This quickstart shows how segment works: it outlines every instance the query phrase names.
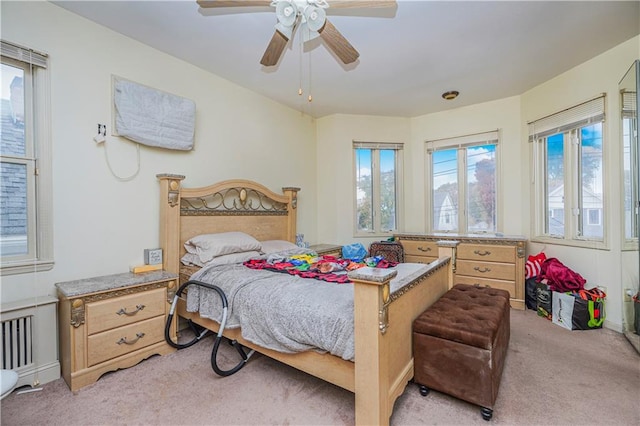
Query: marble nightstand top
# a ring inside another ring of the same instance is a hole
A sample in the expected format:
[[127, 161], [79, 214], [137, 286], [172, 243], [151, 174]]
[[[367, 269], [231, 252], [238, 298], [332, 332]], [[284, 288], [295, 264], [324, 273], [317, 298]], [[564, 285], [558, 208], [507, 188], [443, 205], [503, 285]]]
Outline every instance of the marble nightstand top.
[[149, 283], [159, 281], [177, 279], [179, 275], [163, 271], [153, 271], [149, 272], [135, 274], [130, 272], [95, 277], [64, 282], [56, 283], [55, 285], [60, 293], [67, 298], [106, 291]]

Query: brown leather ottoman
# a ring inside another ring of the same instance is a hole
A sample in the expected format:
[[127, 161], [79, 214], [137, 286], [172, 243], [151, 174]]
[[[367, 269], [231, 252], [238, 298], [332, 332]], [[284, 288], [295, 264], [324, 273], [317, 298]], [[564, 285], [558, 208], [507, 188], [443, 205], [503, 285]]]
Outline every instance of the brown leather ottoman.
[[491, 419], [499, 387], [510, 336], [510, 316], [509, 293], [504, 290], [459, 284], [451, 289], [423, 313], [414, 320], [413, 330], [414, 380], [420, 387], [421, 395], [427, 395], [430, 388], [480, 406], [482, 415], [485, 420]]

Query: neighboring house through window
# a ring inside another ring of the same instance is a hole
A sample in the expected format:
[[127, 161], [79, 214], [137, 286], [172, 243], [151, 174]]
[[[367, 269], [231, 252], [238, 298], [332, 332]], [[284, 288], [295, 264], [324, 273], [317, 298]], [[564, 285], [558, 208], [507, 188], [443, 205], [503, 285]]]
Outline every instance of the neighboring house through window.
[[488, 132], [456, 137], [427, 141], [427, 187], [429, 191], [430, 232], [440, 232], [481, 233], [498, 231], [497, 206], [498, 202], [497, 185], [499, 172], [497, 159], [499, 131]]
[[565, 244], [584, 246], [605, 246], [604, 207], [603, 140], [604, 96], [600, 96], [589, 101], [529, 123], [529, 139], [532, 144], [534, 168], [534, 201], [535, 217], [533, 234], [536, 239], [561, 242]]
[[388, 235], [399, 229], [399, 209], [401, 205], [402, 161], [401, 157], [403, 145], [398, 143], [382, 143], [360, 142], [354, 141], [355, 199], [356, 224], [355, 231], [356, 236]]
[[3, 41], [1, 45], [1, 61], [2, 81], [0, 101], [0, 209], [1, 214], [0, 235], [1, 271], [2, 275], [51, 269], [53, 262], [52, 244], [51, 189], [51, 155], [49, 139], [49, 85], [47, 71], [47, 55]]

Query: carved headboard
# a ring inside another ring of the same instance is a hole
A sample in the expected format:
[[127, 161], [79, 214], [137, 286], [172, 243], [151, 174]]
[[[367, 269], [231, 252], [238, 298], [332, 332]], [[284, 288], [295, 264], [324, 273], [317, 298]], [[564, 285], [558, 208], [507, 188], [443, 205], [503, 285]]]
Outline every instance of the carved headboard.
[[182, 188], [183, 175], [159, 174], [161, 190], [160, 205], [160, 243], [164, 253], [163, 259], [164, 269], [179, 274], [180, 259], [184, 252], [184, 243], [190, 238], [202, 234], [236, 231], [246, 232], [260, 241], [277, 239], [295, 242], [297, 211], [297, 193], [300, 188], [290, 187], [282, 188], [282, 194], [275, 193], [259, 183], [248, 180], [226, 180], [205, 187], [195, 188]]

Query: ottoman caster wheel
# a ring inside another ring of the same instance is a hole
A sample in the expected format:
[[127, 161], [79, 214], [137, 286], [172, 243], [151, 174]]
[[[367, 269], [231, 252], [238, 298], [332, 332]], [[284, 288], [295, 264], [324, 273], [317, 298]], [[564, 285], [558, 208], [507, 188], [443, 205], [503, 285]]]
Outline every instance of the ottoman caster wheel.
[[420, 385], [419, 388], [420, 394], [423, 396], [427, 396], [429, 394], [430, 390], [429, 388], [423, 385]]
[[481, 408], [481, 412], [482, 418], [486, 421], [487, 421], [491, 420], [493, 412], [493, 410], [488, 408], [483, 407]]

